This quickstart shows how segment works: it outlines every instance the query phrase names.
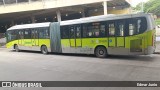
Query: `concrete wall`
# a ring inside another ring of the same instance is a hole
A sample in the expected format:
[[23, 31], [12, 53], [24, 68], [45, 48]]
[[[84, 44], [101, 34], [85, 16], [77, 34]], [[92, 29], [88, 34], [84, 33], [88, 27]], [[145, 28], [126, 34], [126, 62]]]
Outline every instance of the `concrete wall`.
[[[125, 8], [127, 9], [117, 10], [108, 10], [108, 14], [129, 14], [130, 12], [130, 8]], [[103, 10], [100, 10], [96, 12], [93, 11], [88, 14], [91, 16], [103, 15], [104, 14]]]
[[54, 8], [61, 7], [69, 6], [78, 5], [92, 3], [107, 1], [108, 0], [43, 0], [43, 1], [28, 3], [24, 3], [12, 4], [4, 5], [6, 6], [1, 5], [0, 8], [0, 14], [9, 13], [15, 12], [28, 11], [42, 9]]
[[10, 5], [0, 6], [0, 14], [9, 13], [15, 12], [28, 11], [40, 9], [43, 9], [43, 3], [41, 2], [32, 2], [34, 3], [29, 3], [31, 4], [27, 3], [14, 4]]
[[117, 10], [109, 10], [108, 13], [113, 14], [129, 14], [130, 12], [130, 8], [125, 8], [127, 9]]
[[[3, 6], [2, 4], [0, 7], [0, 14], [9, 13], [15, 12], [28, 11], [35, 10], [44, 9], [55, 8], [69, 6], [79, 5], [86, 4], [101, 2], [106, 1], [111, 1], [109, 0], [43, 0], [41, 1], [34, 2], [28, 3], [30, 2], [26, 3], [10, 4]], [[130, 0], [125, 0], [128, 2], [130, 2]]]
[[156, 36], [160, 36], [160, 27], [157, 26], [156, 29]]

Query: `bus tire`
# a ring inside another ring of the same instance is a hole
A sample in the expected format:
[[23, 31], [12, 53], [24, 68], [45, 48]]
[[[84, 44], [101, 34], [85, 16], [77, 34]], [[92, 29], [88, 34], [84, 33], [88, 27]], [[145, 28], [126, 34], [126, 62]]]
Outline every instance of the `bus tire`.
[[107, 57], [107, 51], [105, 47], [104, 46], [100, 46], [96, 48], [95, 53], [96, 57], [103, 58]]
[[46, 55], [47, 53], [48, 55], [48, 50], [46, 46], [42, 46], [41, 49], [42, 54]]
[[20, 50], [17, 44], [13, 46], [15, 47], [14, 48], [16, 52], [19, 52]]

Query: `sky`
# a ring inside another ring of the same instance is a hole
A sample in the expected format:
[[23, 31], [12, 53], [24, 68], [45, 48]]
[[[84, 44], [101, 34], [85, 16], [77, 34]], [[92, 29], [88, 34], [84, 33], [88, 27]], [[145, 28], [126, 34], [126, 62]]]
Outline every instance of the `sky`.
[[132, 7], [133, 6], [135, 6], [139, 3], [143, 2], [147, 2], [149, 0], [131, 0]]

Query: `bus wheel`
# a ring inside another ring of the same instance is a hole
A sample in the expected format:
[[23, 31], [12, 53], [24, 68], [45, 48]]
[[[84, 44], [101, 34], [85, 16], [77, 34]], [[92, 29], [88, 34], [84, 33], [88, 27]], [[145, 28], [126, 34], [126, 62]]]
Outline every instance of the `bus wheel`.
[[105, 47], [99, 46], [101, 47], [97, 47], [95, 51], [95, 55], [100, 58], [105, 58], [107, 55], [107, 51]]
[[41, 52], [44, 54], [48, 54], [48, 50], [46, 46], [42, 46], [41, 48]]
[[19, 52], [20, 51], [18, 45], [15, 45], [14, 47], [16, 52]]

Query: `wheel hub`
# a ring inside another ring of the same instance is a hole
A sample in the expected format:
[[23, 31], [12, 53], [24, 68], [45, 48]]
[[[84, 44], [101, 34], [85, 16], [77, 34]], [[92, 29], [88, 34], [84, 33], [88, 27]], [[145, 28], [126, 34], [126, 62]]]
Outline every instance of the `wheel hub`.
[[100, 55], [103, 55], [104, 53], [103, 49], [102, 51], [101, 49], [99, 52]]

